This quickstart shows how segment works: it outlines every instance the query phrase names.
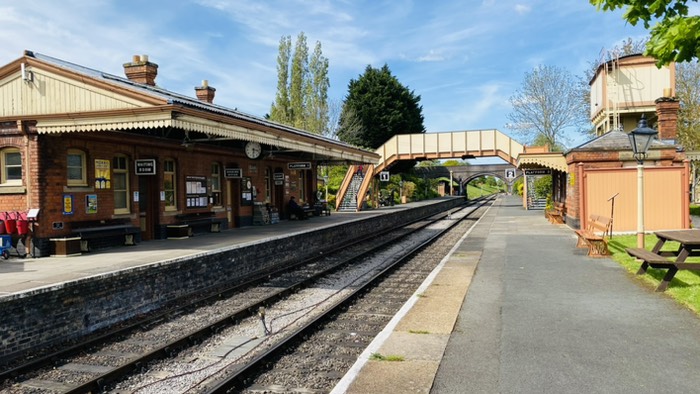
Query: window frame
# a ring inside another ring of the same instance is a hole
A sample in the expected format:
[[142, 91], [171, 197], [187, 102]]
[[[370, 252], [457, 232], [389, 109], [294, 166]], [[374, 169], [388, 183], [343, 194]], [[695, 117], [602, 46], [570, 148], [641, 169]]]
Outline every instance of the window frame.
[[[126, 155], [118, 154], [113, 157], [112, 164], [112, 182], [111, 180], [114, 196], [114, 214], [127, 214], [131, 213], [130, 195], [129, 160]], [[116, 204], [117, 199], [116, 197], [118, 193], [123, 194], [126, 207], [117, 207]], [[124, 177], [124, 183], [125, 189], [117, 189], [118, 182], [116, 182], [117, 176]], [[122, 159], [124, 163], [124, 168], [118, 167], [118, 161], [121, 161]]]
[[[66, 181], [67, 186], [72, 187], [88, 187], [87, 178], [87, 159], [86, 154], [83, 150], [77, 149], [68, 149], [66, 153]], [[70, 179], [70, 169], [76, 167], [71, 167], [70, 164], [69, 156], [79, 156], [80, 160], [80, 164], [81, 179]]]
[[[20, 149], [12, 147], [3, 148], [0, 152], [0, 167], [2, 168], [2, 172], [0, 175], [0, 185], [5, 186], [20, 186], [22, 185], [24, 173], [22, 163], [22, 154]], [[8, 162], [7, 157], [10, 154], [18, 154], [20, 158], [20, 161], [18, 165], [11, 165], [12, 168], [16, 167], [20, 168], [20, 179], [9, 179], [8, 170], [10, 167], [7, 162]]]
[[219, 207], [223, 206], [222, 190], [221, 183], [221, 170], [222, 166], [217, 162], [212, 162], [211, 167], [211, 190], [212, 206]]
[[[177, 209], [178, 198], [177, 197], [177, 170], [176, 161], [171, 158], [167, 158], [163, 160], [163, 190], [165, 198], [164, 203], [164, 211], [176, 211]], [[170, 178], [172, 182], [172, 188], [166, 188], [166, 182], [167, 178]], [[172, 196], [172, 204], [169, 204], [168, 198], [169, 192]]]

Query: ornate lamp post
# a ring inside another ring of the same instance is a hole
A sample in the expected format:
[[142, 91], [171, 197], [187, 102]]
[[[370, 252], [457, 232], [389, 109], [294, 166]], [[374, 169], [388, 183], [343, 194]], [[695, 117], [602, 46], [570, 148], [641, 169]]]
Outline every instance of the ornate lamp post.
[[633, 155], [637, 162], [637, 203], [638, 207], [637, 218], [637, 247], [644, 248], [644, 207], [643, 184], [643, 163], [652, 141], [657, 135], [658, 131], [648, 127], [644, 114], [642, 114], [637, 127], [628, 134], [629, 139], [633, 150]]

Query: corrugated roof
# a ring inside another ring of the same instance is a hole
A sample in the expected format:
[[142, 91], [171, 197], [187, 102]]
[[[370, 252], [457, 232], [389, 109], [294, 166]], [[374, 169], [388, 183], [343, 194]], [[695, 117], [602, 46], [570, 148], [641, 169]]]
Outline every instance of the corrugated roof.
[[165, 100], [171, 104], [177, 104], [217, 114], [226, 116], [286, 132], [353, 149], [360, 149], [346, 143], [268, 120], [233, 109], [206, 102], [155, 86], [137, 83], [123, 77], [96, 70], [32, 51], [27, 51], [26, 55], [50, 64], [91, 78], [109, 82], [124, 88]]

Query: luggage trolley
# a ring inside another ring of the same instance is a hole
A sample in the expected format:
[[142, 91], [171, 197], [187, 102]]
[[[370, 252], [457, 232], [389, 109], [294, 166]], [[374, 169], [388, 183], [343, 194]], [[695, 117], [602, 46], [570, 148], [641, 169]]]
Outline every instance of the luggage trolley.
[[26, 247], [22, 244], [21, 239], [19, 239], [16, 247], [12, 245], [12, 235], [4, 234], [6, 235], [0, 235], [0, 253], [5, 260], [9, 259], [10, 255], [13, 254], [19, 257], [24, 258], [27, 256]]

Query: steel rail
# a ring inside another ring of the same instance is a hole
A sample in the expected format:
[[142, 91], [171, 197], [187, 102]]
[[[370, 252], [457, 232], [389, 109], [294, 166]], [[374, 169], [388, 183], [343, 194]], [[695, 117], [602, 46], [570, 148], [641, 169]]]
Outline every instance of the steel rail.
[[[209, 394], [218, 394], [241, 390], [250, 378], [271, 359], [277, 357], [295, 342], [313, 332], [328, 317], [347, 305], [369, 288], [374, 286], [385, 277], [399, 267], [405, 262], [456, 226], [462, 221], [469, 218], [469, 213], [444, 229], [407, 251], [374, 275], [361, 286], [351, 291], [342, 299], [335, 302], [321, 314], [310, 320], [301, 327], [294, 330], [266, 350], [249, 361], [244, 366], [240, 367], [224, 378], [213, 378], [219, 381], [205, 388], [204, 393]], [[477, 209], [493, 200], [487, 197], [478, 201], [479, 205]]]
[[[169, 343], [159, 347], [84, 383], [70, 389], [65, 393], [79, 393], [96, 392], [102, 390], [110, 383], [138, 370], [149, 361], [169, 356], [187, 346], [191, 346], [223, 328], [235, 323], [235, 321], [254, 315], [260, 307], [267, 305], [296, 291], [307, 283], [329, 274], [356, 260], [383, 248], [389, 243], [418, 231], [429, 224], [428, 219], [439, 220], [450, 213], [439, 213], [425, 216], [404, 225], [403, 229], [425, 220], [422, 225], [373, 247], [357, 255], [337, 263], [325, 270], [274, 293], [269, 297], [243, 307], [207, 326], [184, 335]], [[34, 360], [22, 366], [0, 373], [0, 382], [14, 377], [73, 356], [82, 352], [87, 348], [101, 344], [113, 338], [141, 328], [146, 324], [165, 319], [178, 310], [186, 310], [207, 304], [220, 299], [222, 295], [226, 295], [252, 287], [275, 275], [287, 273], [318, 260], [321, 256], [315, 256], [278, 270], [273, 270], [258, 274], [250, 281], [217, 291], [210, 295], [198, 298], [177, 309], [170, 309], [154, 315], [150, 319], [133, 323], [62, 351], [56, 352]], [[356, 246], [366, 241], [366, 237], [360, 237], [350, 242], [345, 246]], [[375, 233], [372, 238], [376, 238], [397, 231], [393, 229]]]

